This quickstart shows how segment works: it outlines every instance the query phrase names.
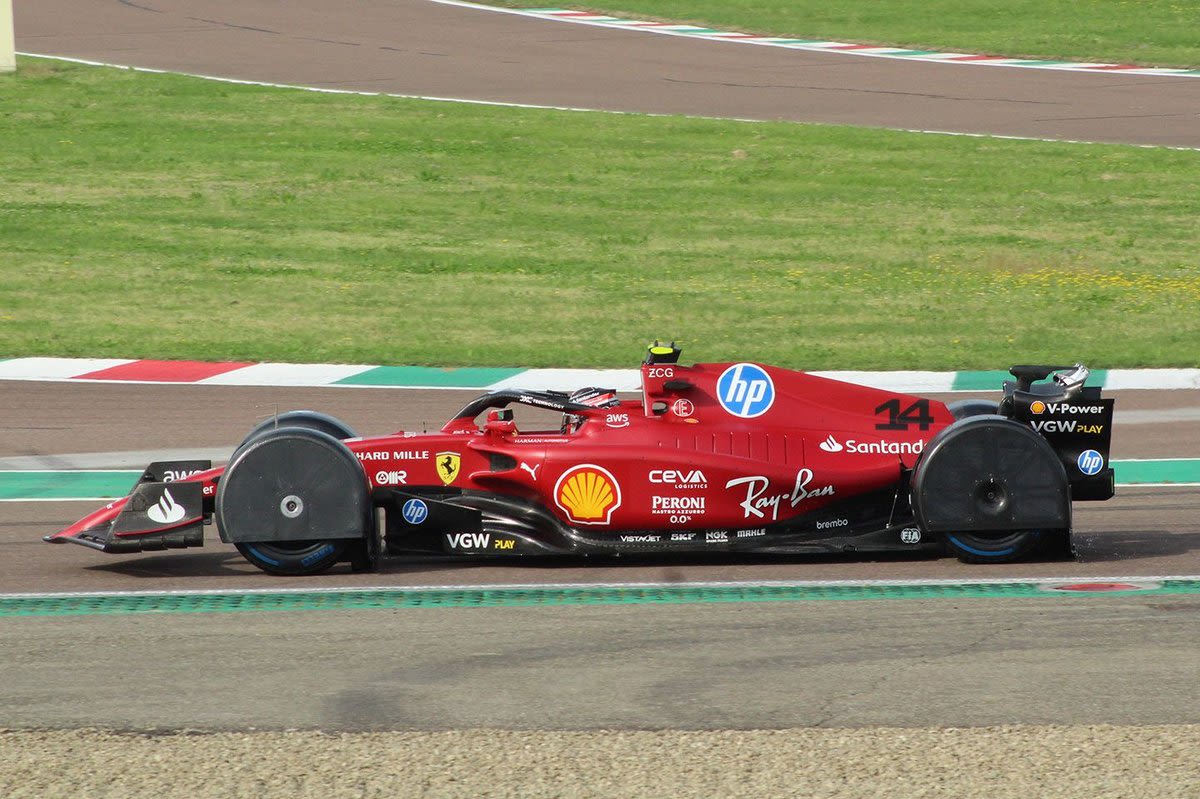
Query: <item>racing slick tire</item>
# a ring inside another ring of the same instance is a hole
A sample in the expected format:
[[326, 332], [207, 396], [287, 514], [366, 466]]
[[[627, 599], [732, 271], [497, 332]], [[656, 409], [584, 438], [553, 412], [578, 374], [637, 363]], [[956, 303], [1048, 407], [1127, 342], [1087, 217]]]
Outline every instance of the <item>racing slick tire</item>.
[[1044, 438], [1030, 428], [1000, 416], [978, 415], [961, 419], [937, 434], [924, 451], [914, 470], [911, 496], [914, 513], [923, 530], [941, 537], [948, 550], [962, 561], [973, 563], [998, 563], [1015, 561], [1029, 556], [1045, 542], [1065, 536], [1070, 527], [1070, 498], [1067, 477], [1060, 459]]
[[268, 431], [282, 427], [301, 427], [321, 431], [340, 440], [357, 437], [357, 433], [342, 421], [330, 415], [310, 410], [292, 410], [266, 419], [257, 425], [248, 433], [239, 446], [239, 449]]
[[342, 557], [348, 542], [340, 541], [301, 541], [297, 542], [253, 543], [238, 543], [234, 545], [245, 559], [266, 573], [279, 576], [303, 576], [319, 574], [333, 567]]
[[219, 482], [215, 506], [215, 519], [223, 541], [231, 542], [253, 564], [267, 573], [282, 575], [310, 575], [326, 571], [341, 559], [348, 548], [364, 546], [375, 530], [368, 480], [357, 458], [341, 441], [322, 431], [301, 427], [278, 427], [260, 433], [237, 450]]
[[1014, 562], [1033, 554], [1042, 544], [1042, 530], [1023, 530], [1000, 534], [958, 533], [945, 535], [943, 540], [948, 551], [962, 562], [977, 564]]
[[956, 420], [981, 415], [994, 415], [998, 413], [998, 403], [990, 400], [978, 399], [966, 399], [948, 403], [947, 408]]

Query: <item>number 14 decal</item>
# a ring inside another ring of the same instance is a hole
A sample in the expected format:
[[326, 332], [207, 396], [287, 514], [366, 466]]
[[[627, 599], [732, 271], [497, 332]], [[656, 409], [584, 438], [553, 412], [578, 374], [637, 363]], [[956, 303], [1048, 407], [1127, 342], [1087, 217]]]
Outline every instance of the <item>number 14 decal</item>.
[[929, 410], [929, 400], [921, 399], [914, 402], [902, 411], [900, 399], [891, 399], [878, 406], [875, 410], [876, 415], [887, 414], [887, 422], [880, 421], [874, 426], [878, 430], [908, 430], [911, 425], [918, 425], [921, 431], [928, 430], [935, 420]]

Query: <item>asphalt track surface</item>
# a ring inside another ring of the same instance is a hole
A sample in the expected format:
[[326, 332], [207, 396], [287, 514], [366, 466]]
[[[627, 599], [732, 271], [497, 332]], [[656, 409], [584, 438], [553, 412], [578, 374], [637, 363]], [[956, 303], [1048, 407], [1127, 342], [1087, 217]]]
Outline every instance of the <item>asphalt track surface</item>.
[[[0, 662], [0, 726], [417, 728], [763, 728], [795, 726], [1200, 722], [1199, 599], [1110, 598], [477, 609], [0, 620], [6, 655]], [[16, 0], [18, 50], [246, 79], [363, 90], [617, 110], [830, 122], [1041, 137], [1200, 147], [1200, 81], [924, 64], [679, 39], [534, 20], [411, 0], [346, 4], [241, 2], [162, 0]], [[1141, 488], [1124, 490], [1113, 502], [1077, 506], [1082, 561], [975, 568], [947, 558], [713, 560], [529, 564], [394, 563], [377, 573], [285, 581], [258, 573], [223, 545], [167, 554], [117, 557], [39, 541], [95, 503], [1, 503], [0, 591], [148, 590], [368, 585], [1065, 576], [1200, 574], [1200, 504], [1196, 489]], [[53, 469], [80, 453], [232, 447], [256, 420], [279, 408], [310, 407], [335, 413], [366, 434], [440, 424], [469, 394], [373, 389], [261, 389], [0, 382], [0, 457], [39, 456]], [[1195, 392], [1121, 392], [1117, 409], [1151, 412], [1114, 428], [1114, 457], [1193, 457], [1200, 453]]]
[[[1200, 630], [1200, 597], [929, 600], [619, 607], [500, 608], [31, 619], [0, 619], [7, 654], [0, 666], [4, 695], [0, 723], [18, 727], [96, 725], [135, 728], [235, 728], [248, 722], [265, 729], [443, 729], [474, 727], [577, 729], [703, 729], [814, 726], [1200, 722], [1200, 669], [1193, 652]], [[39, 539], [98, 503], [0, 503], [0, 592], [29, 592], [558, 583], [1057, 576], [1079, 578], [1200, 573], [1200, 494], [1193, 488], [1130, 488], [1108, 503], [1078, 504], [1081, 561], [975, 567], [947, 558], [760, 558], [528, 563], [439, 561], [387, 562], [378, 574], [353, 574], [343, 567], [320, 578], [280, 579], [258, 573], [225, 544], [162, 554], [107, 556], [74, 545], [47, 546]], [[308, 407], [334, 413], [365, 434], [437, 426], [471, 396], [470, 392], [347, 388], [299, 389], [7, 382], [0, 384], [0, 458], [44, 456], [46, 468], [70, 465], [70, 453], [110, 453], [114, 461], [130, 450], [231, 448], [254, 423], [278, 409]], [[1195, 391], [1114, 392], [1132, 424], [1114, 424], [1115, 457], [1185, 457], [1198, 452]], [[103, 691], [80, 674], [105, 675]]]
[[[0, 592], [152, 590], [393, 585], [766, 580], [829, 579], [905, 579], [1064, 576], [1200, 575], [1200, 489], [1141, 487], [1123, 489], [1111, 502], [1075, 504], [1082, 559], [1074, 563], [1013, 564], [981, 568], [952, 560], [903, 557], [880, 560], [817, 558], [661, 559], [602, 561], [563, 560], [516, 565], [504, 560], [468, 562], [458, 560], [386, 561], [380, 574], [354, 574], [343, 568], [334, 575], [282, 580], [262, 574], [208, 531], [209, 545], [202, 549], [121, 556], [104, 555], [76, 545], [46, 545], [39, 536], [61, 529], [103, 502], [0, 502], [0, 542], [7, 555], [0, 559]], [[342, 418], [361, 434], [440, 428], [475, 392], [342, 388], [264, 388], [86, 383], [28, 383], [0, 381], [0, 469], [10, 457], [39, 458], [38, 468], [71, 468], [80, 453], [112, 453], [88, 458], [93, 469], [129, 465], [129, 452], [230, 452], [253, 425], [276, 411], [310, 407]], [[1200, 402], [1192, 391], [1112, 391], [1118, 399], [1112, 453], [1115, 458], [1190, 457], [1200, 453], [1200, 420], [1185, 418]], [[1122, 425], [1120, 414], [1127, 414], [1136, 422]]]
[[259, 0], [15, 0], [17, 51], [249, 80], [386, 93], [637, 112], [832, 123], [1060, 139], [1200, 147], [1200, 79], [1098, 74], [915, 62], [690, 39], [536, 19], [421, 0], [290, 0], [285, 4]]

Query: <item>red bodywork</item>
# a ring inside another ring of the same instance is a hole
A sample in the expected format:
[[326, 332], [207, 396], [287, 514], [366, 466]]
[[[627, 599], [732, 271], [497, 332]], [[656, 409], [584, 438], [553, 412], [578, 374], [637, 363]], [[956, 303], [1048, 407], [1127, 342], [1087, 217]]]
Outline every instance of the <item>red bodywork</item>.
[[[646, 364], [642, 366], [643, 399], [577, 413], [583, 422], [566, 431], [519, 431], [513, 421], [455, 418], [436, 433], [406, 433], [347, 440], [346, 445], [358, 456], [372, 488], [443, 487], [493, 493], [542, 505], [564, 525], [597, 536], [605, 532], [757, 528], [815, 512], [828, 504], [899, 485], [903, 471], [913, 467], [925, 443], [954, 420], [944, 403], [757, 364]], [[107, 505], [47, 540], [64, 540], [107, 525], [119, 515], [128, 498]], [[222, 467], [187, 476], [186, 481], [201, 483], [207, 511], [216, 494]], [[113, 536], [135, 537], [142, 531], [129, 530]]]

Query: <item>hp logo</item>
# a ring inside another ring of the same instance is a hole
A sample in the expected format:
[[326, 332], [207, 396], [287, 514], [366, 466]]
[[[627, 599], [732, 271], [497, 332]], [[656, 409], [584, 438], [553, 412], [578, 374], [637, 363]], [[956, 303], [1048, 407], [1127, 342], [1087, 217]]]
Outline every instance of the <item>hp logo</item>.
[[774, 389], [772, 379], [762, 367], [748, 363], [739, 363], [729, 367], [722, 373], [717, 382], [717, 393], [720, 404], [730, 414], [743, 418], [752, 418], [760, 416], [770, 408], [774, 399]]
[[418, 499], [408, 499], [402, 507], [402, 516], [405, 521], [413, 525], [418, 525], [425, 521], [429, 513], [426, 503]]
[[1104, 461], [1103, 457], [1095, 450], [1090, 449], [1084, 451], [1078, 456], [1077, 463], [1078, 468], [1084, 475], [1091, 476], [1095, 475], [1100, 472], [1103, 467]]

